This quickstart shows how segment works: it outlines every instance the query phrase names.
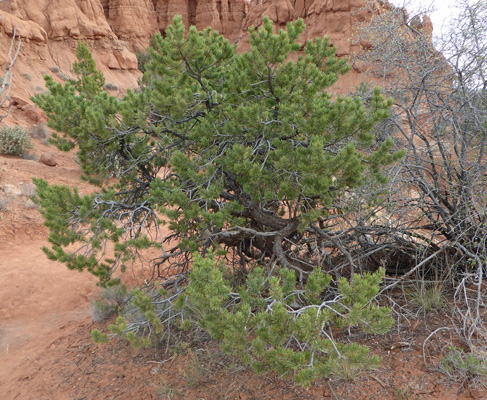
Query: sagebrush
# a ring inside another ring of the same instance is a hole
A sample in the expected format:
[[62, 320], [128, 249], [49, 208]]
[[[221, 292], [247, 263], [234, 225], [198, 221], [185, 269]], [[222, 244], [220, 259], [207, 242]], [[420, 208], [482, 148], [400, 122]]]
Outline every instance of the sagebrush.
[[0, 126], [0, 154], [7, 154], [19, 156], [25, 155], [33, 146], [30, 137], [26, 131], [26, 130], [21, 127], [17, 126], [10, 127], [6, 126]]

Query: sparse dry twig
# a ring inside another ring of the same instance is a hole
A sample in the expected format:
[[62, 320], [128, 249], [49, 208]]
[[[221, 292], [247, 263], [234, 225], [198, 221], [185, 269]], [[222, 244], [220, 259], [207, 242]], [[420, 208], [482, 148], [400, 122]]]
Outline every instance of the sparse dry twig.
[[[13, 76], [13, 68], [17, 60], [20, 50], [22, 42], [21, 37], [17, 35], [15, 27], [12, 34], [12, 38], [8, 54], [7, 55], [5, 70], [5, 74], [0, 84], [0, 107], [2, 107], [7, 100], [10, 92]], [[0, 116], [0, 123], [9, 115], [10, 107], [6, 114]]]

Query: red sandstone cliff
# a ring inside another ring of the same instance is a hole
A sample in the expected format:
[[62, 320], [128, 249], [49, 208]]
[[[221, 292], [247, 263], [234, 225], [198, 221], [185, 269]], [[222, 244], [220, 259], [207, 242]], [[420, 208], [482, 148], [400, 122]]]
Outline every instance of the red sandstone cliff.
[[[248, 26], [260, 24], [264, 15], [268, 16], [276, 23], [276, 28], [284, 27], [287, 22], [303, 17], [307, 26], [303, 39], [327, 35], [338, 48], [339, 55], [347, 55], [359, 49], [351, 40], [354, 24], [370, 18], [370, 12], [365, 9], [366, 0], [251, 0], [147, 0], [0, 0], [0, 74], [3, 67], [14, 26], [24, 41], [17, 66], [12, 91], [15, 105], [25, 111], [30, 109], [31, 119], [41, 119], [27, 99], [33, 94], [44, 90], [42, 75], [51, 69], [59, 79], [73, 76], [72, 67], [77, 39], [82, 39], [88, 42], [98, 66], [105, 74], [107, 80], [121, 88], [136, 87], [138, 77], [136, 51], [141, 51], [147, 47], [150, 38], [157, 31], [163, 32], [176, 14], [181, 14], [185, 23], [201, 29], [210, 26], [222, 33], [230, 40], [238, 43], [238, 48], [243, 51], [247, 46]], [[358, 71], [350, 73], [341, 84], [342, 88], [347, 88], [359, 81]], [[376, 5], [381, 10], [386, 3], [378, 0]]]

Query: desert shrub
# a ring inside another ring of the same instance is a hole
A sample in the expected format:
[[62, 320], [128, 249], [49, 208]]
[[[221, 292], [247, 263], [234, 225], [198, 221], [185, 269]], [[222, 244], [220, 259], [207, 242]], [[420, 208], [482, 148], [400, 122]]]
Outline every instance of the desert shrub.
[[439, 310], [445, 306], [446, 302], [446, 293], [445, 282], [441, 280], [430, 282], [422, 279], [405, 293], [406, 294], [411, 303], [412, 309], [425, 313], [425, 314], [430, 312]]
[[[443, 286], [454, 288], [454, 320], [468, 346], [487, 344], [487, 330], [485, 324], [485, 274], [487, 262], [487, 198], [484, 193], [487, 182], [487, 146], [487, 57], [487, 2], [483, 0], [457, 1], [450, 27], [437, 37], [433, 46], [430, 31], [423, 25], [425, 13], [413, 14], [400, 7], [391, 7], [390, 12], [377, 14], [358, 31], [357, 43], [369, 43], [359, 58], [360, 63], [367, 65], [367, 72], [384, 83], [383, 91], [395, 99], [383, 135], [395, 134], [402, 139], [402, 148], [407, 148], [407, 154], [390, 183], [391, 191], [386, 209], [391, 217], [388, 230], [393, 235], [400, 235], [402, 240], [398, 249], [408, 247], [410, 251], [397, 250], [407, 257], [397, 261], [410, 271], [421, 266], [437, 268]], [[422, 309], [441, 306], [441, 290], [420, 285], [416, 298]], [[469, 289], [472, 282], [479, 286], [478, 290]], [[414, 263], [409, 262], [406, 258], [414, 254]]]
[[20, 184], [19, 186], [21, 193], [21, 195], [29, 197], [29, 198], [35, 196], [36, 194], [36, 186], [32, 183], [29, 182], [29, 183]]
[[45, 141], [49, 138], [50, 133], [46, 123], [42, 123], [40, 124], [36, 124], [32, 126], [29, 130], [29, 133], [32, 138], [39, 139]]
[[463, 349], [451, 346], [448, 351], [440, 363], [440, 371], [446, 375], [451, 379], [464, 383], [470, 379], [485, 379], [487, 376], [487, 357], [485, 354], [465, 353]]
[[91, 315], [93, 320], [97, 322], [105, 320], [115, 313], [119, 311], [120, 307], [127, 301], [129, 295], [126, 289], [123, 285], [113, 285], [102, 289], [96, 299], [91, 300]]
[[67, 80], [68, 82], [70, 78], [67, 75], [60, 71], [56, 75], [62, 80], [66, 82]]
[[17, 126], [12, 127], [4, 126], [0, 128], [0, 154], [7, 154], [21, 156], [26, 153], [33, 147], [29, 136], [25, 130], [21, 127]]
[[27, 209], [33, 209], [37, 208], [37, 206], [32, 200], [27, 198], [22, 201], [22, 205]]
[[51, 72], [55, 73], [59, 73], [60, 72], [60, 68], [56, 66], [51, 67], [49, 68]]
[[103, 87], [104, 90], [117, 90], [119, 89], [118, 86], [112, 83], [106, 83]]

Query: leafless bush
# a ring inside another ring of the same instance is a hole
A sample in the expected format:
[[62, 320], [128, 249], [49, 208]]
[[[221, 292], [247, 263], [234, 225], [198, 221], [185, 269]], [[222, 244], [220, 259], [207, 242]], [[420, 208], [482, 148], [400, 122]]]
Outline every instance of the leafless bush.
[[119, 89], [118, 86], [112, 83], [108, 83], [104, 85], [103, 89], [105, 90], [109, 90], [114, 91]]
[[22, 203], [25, 208], [28, 209], [36, 209], [37, 207], [37, 206], [31, 199], [27, 198], [28, 199], [24, 199]]
[[438, 39], [434, 48], [425, 15], [409, 15], [405, 9], [393, 7], [390, 12], [376, 16], [370, 24], [362, 27], [357, 41], [367, 44], [367, 49], [355, 61], [368, 66], [368, 74], [383, 85], [385, 92], [396, 100], [384, 134], [401, 138], [408, 151], [400, 169], [391, 176], [391, 193], [384, 208], [395, 222], [395, 228], [401, 230], [417, 248], [430, 249], [415, 255], [416, 259], [410, 268], [434, 254], [435, 258], [424, 264], [423, 273], [427, 274], [439, 267], [442, 276], [455, 286], [455, 321], [460, 321], [456, 331], [463, 336], [471, 347], [485, 342], [487, 338], [485, 307], [485, 275], [487, 263], [487, 198], [484, 193], [487, 182], [487, 60], [485, 56], [487, 52], [487, 4], [483, 1], [470, 2], [464, 1], [448, 34]]
[[124, 286], [118, 285], [107, 287], [102, 289], [97, 299], [91, 300], [91, 315], [93, 320], [97, 322], [105, 320], [118, 311], [120, 306], [125, 303], [129, 296]]
[[66, 82], [67, 81], [70, 79], [67, 75], [60, 71], [56, 75], [62, 80]]
[[20, 184], [19, 186], [21, 194], [21, 195], [29, 197], [32, 197], [36, 195], [36, 186], [32, 183], [29, 182], [29, 183]]
[[39, 139], [47, 142], [47, 138], [48, 140], [50, 133], [46, 123], [42, 123], [41, 124], [37, 124], [32, 126], [29, 130], [29, 133], [32, 138]]
[[[22, 41], [20, 37], [16, 33], [15, 27], [14, 29], [10, 46], [7, 56], [5, 70], [5, 74], [2, 79], [0, 85], [0, 107], [5, 103], [8, 98], [10, 90], [13, 77], [13, 68], [16, 62], [21, 46]], [[10, 109], [6, 114], [0, 116], [0, 123], [6, 118], [9, 113]]]

